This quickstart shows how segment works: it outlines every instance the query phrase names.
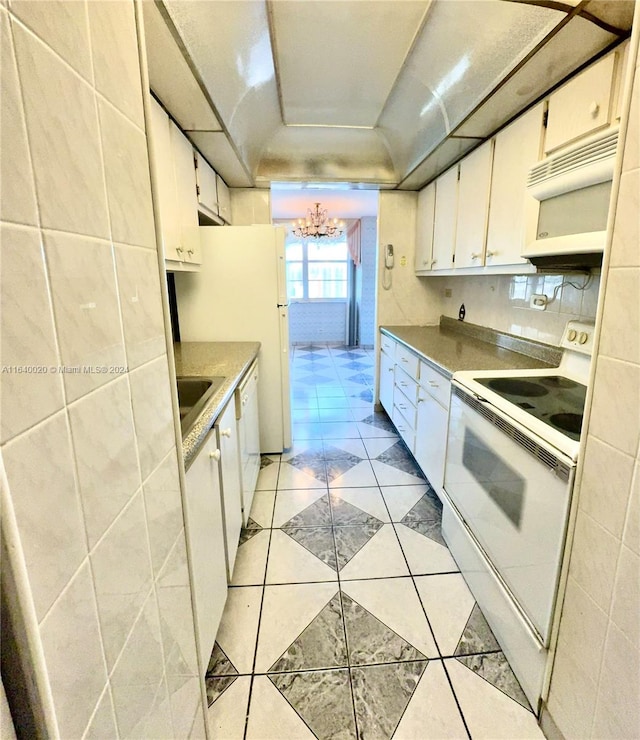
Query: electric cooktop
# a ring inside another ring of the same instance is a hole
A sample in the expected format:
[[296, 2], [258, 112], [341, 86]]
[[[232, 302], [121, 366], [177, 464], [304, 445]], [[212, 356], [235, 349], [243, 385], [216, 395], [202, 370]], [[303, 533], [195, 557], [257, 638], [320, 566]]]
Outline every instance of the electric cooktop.
[[575, 441], [579, 441], [586, 395], [587, 386], [562, 376], [551, 376], [476, 378], [477, 382], [488, 388], [527, 413], [565, 434]]

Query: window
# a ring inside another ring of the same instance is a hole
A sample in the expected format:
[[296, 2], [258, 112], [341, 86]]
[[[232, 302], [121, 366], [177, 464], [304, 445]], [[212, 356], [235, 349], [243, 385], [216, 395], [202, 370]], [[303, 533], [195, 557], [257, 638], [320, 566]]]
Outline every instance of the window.
[[349, 255], [346, 241], [321, 241], [290, 241], [286, 246], [287, 285], [289, 299], [347, 299], [348, 271], [348, 263]]

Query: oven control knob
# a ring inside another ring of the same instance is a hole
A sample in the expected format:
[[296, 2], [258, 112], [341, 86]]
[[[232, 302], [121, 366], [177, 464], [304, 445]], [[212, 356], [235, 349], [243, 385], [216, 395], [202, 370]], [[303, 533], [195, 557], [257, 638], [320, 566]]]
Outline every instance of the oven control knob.
[[585, 332], [581, 332], [579, 335], [578, 340], [581, 345], [585, 345], [588, 340], [588, 334]]
[[571, 328], [568, 332], [567, 337], [570, 342], [575, 341], [577, 334], [576, 330], [572, 329]]

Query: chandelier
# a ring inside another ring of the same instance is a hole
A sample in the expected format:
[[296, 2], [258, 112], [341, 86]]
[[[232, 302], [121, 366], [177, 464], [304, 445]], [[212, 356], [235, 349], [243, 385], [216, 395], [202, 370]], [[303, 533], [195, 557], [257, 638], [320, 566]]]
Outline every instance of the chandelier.
[[320, 209], [320, 202], [315, 202], [315, 210], [308, 208], [306, 219], [298, 219], [294, 224], [293, 235], [299, 238], [309, 238], [336, 237], [342, 234], [342, 225], [336, 218], [332, 219], [328, 218], [327, 209]]

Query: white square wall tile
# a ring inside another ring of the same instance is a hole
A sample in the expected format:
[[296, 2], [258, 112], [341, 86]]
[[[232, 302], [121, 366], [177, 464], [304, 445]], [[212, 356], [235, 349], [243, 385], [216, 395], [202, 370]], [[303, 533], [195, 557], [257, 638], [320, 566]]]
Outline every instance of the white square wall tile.
[[166, 344], [157, 253], [151, 250], [121, 245], [116, 245], [115, 249], [117, 276], [128, 366], [132, 369], [166, 352]]
[[640, 208], [640, 169], [623, 173], [620, 180], [620, 187], [616, 206], [615, 219], [611, 252], [610, 267], [640, 267], [640, 253], [638, 246], [640, 239], [640, 226], [638, 215]]
[[602, 331], [599, 353], [612, 357], [640, 364], [640, 310], [637, 306], [640, 294], [640, 268], [611, 268], [608, 273], [603, 316]]
[[118, 376], [126, 365], [112, 251], [110, 243], [71, 234], [48, 232], [44, 236], [53, 300], [55, 320], [62, 364], [70, 370], [63, 375], [68, 402], [72, 401]]
[[110, 687], [107, 686], [100, 700], [83, 738], [83, 740], [101, 740], [117, 736], [116, 722], [114, 710], [110, 691]]
[[0, 241], [2, 245], [2, 268], [0, 272], [0, 350], [3, 366], [42, 369], [46, 372], [3, 373], [0, 387], [1, 399], [0, 419], [1, 427], [0, 441], [5, 441], [60, 409], [64, 405], [62, 377], [51, 369], [59, 365], [52, 311], [45, 272], [44, 256], [38, 231], [4, 224], [0, 228]]
[[81, 737], [107, 681], [107, 675], [102, 650], [97, 611], [89, 566], [85, 562], [41, 624], [41, 638], [61, 737]]
[[623, 546], [620, 551], [614, 588], [611, 615], [612, 620], [634, 647], [636, 651], [640, 650], [640, 556], [629, 549]]
[[188, 738], [195, 722], [199, 721], [203, 725], [201, 696], [200, 691], [200, 682], [198, 677], [176, 676], [168, 676], [167, 682], [171, 704], [173, 724], [173, 737], [178, 738]]
[[152, 576], [142, 494], [138, 493], [117, 519], [91, 555], [98, 607], [106, 657], [109, 668], [113, 667], [137, 618], [152, 583]]
[[44, 227], [103, 237], [109, 237], [109, 226], [94, 92], [91, 87], [73, 72], [53, 53], [32, 35], [17, 24], [13, 24], [14, 35], [19, 72], [22, 85], [30, 147], [34, 169], [41, 223]]
[[0, 220], [31, 224], [39, 223], [35, 195], [35, 186], [28, 147], [25, 121], [8, 14], [3, 11], [0, 16], [1, 50], [0, 82], [2, 93], [0, 97], [0, 119], [2, 123], [0, 130], [0, 157], [2, 164], [0, 171]]
[[161, 625], [167, 676], [198, 675], [198, 667], [195, 638], [195, 629], [191, 597], [191, 588], [187, 586], [158, 588], [158, 605]]
[[156, 249], [156, 242], [151, 193], [147, 140], [143, 132], [108, 104], [99, 100], [99, 112], [105, 171], [112, 236], [114, 241]]
[[14, 508], [38, 618], [42, 618], [79, 567], [87, 552], [85, 529], [80, 500], [76, 487], [71, 442], [65, 414], [61, 412], [6, 445], [2, 452], [8, 480], [10, 494]]
[[69, 413], [80, 491], [82, 499], [88, 538], [90, 548], [95, 544], [140, 486], [140, 474], [135, 447], [135, 438], [128, 381], [124, 376], [69, 406]]
[[32, 0], [11, 0], [11, 11], [27, 25], [33, 32], [56, 52], [90, 83], [93, 79], [86, 2], [73, 0], [50, 0], [46, 2], [32, 2]]
[[167, 360], [165, 355], [158, 359], [130, 373], [129, 377], [130, 381], [135, 426], [143, 481], [155, 469], [175, 444], [175, 436]]
[[[136, 22], [133, 2], [96, 2], [90, 1], [88, 5], [96, 89], [140, 127], [144, 126], [140, 69], [136, 29]], [[122, 84], [124, 79], [128, 84]]]

